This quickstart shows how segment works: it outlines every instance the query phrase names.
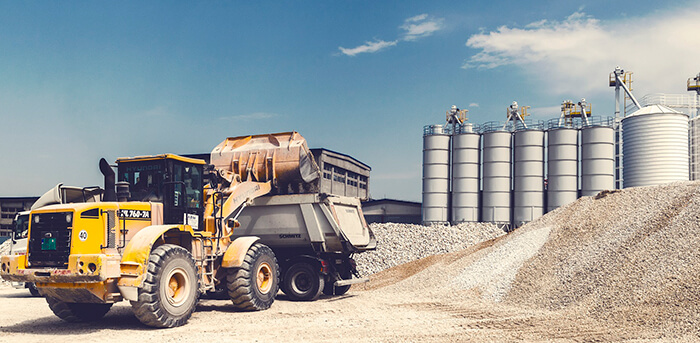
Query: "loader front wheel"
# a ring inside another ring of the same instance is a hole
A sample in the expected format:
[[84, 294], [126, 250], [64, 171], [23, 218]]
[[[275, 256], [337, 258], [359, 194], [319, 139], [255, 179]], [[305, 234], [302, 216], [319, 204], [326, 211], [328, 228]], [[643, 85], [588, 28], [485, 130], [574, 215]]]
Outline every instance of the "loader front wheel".
[[317, 300], [324, 288], [324, 277], [319, 273], [318, 268], [314, 268], [311, 264], [304, 262], [298, 262], [289, 267], [285, 273], [283, 281], [283, 291], [292, 301], [312, 301]]
[[232, 268], [228, 270], [227, 279], [227, 287], [229, 296], [235, 307], [241, 310], [251, 311], [264, 310], [269, 308], [274, 301], [279, 288], [279, 267], [275, 256], [271, 249], [265, 245], [257, 243], [250, 247], [241, 266], [237, 268]]
[[198, 296], [198, 280], [195, 263], [189, 251], [177, 245], [166, 244], [158, 247], [151, 252], [148, 265], [147, 274], [143, 287], [139, 288], [138, 301], [131, 302], [133, 311], [137, 318], [146, 325], [156, 327], [177, 327], [185, 324], [195, 309]]
[[106, 304], [96, 303], [70, 303], [61, 301], [51, 297], [45, 297], [50, 308], [56, 316], [68, 322], [86, 322], [95, 321], [103, 318], [110, 309], [112, 305], [111, 303]]

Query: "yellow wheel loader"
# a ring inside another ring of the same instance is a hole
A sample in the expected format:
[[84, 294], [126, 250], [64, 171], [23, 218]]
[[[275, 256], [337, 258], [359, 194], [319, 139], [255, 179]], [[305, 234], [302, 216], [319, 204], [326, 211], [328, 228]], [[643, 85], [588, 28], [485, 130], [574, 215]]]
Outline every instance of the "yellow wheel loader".
[[146, 325], [157, 327], [183, 326], [194, 311], [199, 295], [218, 289], [226, 290], [235, 307], [245, 310], [264, 310], [272, 305], [280, 285], [280, 270], [275, 253], [256, 236], [232, 235], [238, 224], [237, 217], [256, 198], [269, 193], [274, 194], [313, 192], [312, 188], [320, 173], [303, 137], [295, 132], [228, 138], [212, 150], [210, 166], [202, 160], [168, 154], [117, 159], [116, 164], [117, 174], [103, 158], [99, 166], [105, 178], [105, 191], [101, 202], [48, 205], [30, 212], [27, 255], [1, 256], [0, 275], [3, 279], [20, 282], [34, 282], [54, 313], [66, 321], [91, 321], [103, 317], [115, 302], [129, 300], [137, 318]]

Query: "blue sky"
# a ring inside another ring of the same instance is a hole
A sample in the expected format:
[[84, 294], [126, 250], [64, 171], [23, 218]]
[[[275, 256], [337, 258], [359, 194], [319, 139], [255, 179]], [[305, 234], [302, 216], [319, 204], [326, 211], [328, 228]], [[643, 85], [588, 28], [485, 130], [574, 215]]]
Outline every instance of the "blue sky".
[[0, 2], [0, 196], [37, 196], [58, 183], [83, 186], [103, 184], [97, 162], [101, 156], [113, 162], [117, 157], [163, 153], [207, 153], [227, 136], [296, 130], [306, 137], [311, 147], [323, 147], [351, 155], [373, 167], [370, 188], [372, 197], [421, 201], [422, 126], [444, 121], [444, 113], [452, 104], [468, 109], [472, 123], [504, 119], [505, 109], [513, 100], [532, 107], [533, 119], [553, 119], [562, 100], [586, 97], [593, 106], [594, 115], [611, 115], [614, 109], [613, 90], [607, 86], [607, 77], [617, 64], [634, 72], [636, 96], [657, 92], [686, 94], [684, 81], [700, 71], [699, 3], [688, 1], [663, 2], [653, 1], [505, 1], [475, 2], [453, 1], [409, 2], [404, 1], [204, 2]]

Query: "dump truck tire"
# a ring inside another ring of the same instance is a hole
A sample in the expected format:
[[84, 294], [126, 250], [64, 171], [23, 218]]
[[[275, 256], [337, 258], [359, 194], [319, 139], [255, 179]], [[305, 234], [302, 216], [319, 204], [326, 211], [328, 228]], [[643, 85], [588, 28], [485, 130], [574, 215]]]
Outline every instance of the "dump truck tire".
[[37, 297], [41, 296], [38, 289], [35, 284], [36, 283], [31, 282], [26, 284], [26, 287], [29, 291], [32, 296]]
[[323, 276], [319, 273], [318, 268], [314, 268], [311, 264], [304, 262], [298, 262], [289, 267], [285, 273], [283, 281], [283, 290], [290, 300], [297, 301], [312, 301], [318, 299], [324, 288], [325, 281]]
[[145, 325], [156, 327], [177, 327], [185, 324], [195, 309], [198, 297], [199, 287], [195, 263], [189, 251], [177, 245], [166, 244], [158, 247], [151, 252], [149, 259], [146, 278], [143, 285], [138, 292], [138, 301], [131, 301], [133, 311], [137, 318]]
[[258, 243], [254, 243], [249, 249], [240, 268], [229, 268], [227, 276], [227, 287], [229, 296], [235, 307], [241, 310], [251, 311], [264, 310], [269, 308], [274, 301], [279, 288], [279, 267], [275, 256], [271, 249], [265, 245]]
[[84, 322], [95, 321], [103, 318], [110, 309], [112, 305], [111, 303], [107, 304], [93, 303], [70, 303], [61, 301], [51, 297], [46, 297], [46, 300], [50, 308], [57, 317], [69, 322]]
[[[325, 284], [323, 291], [324, 294], [330, 296], [334, 295], [338, 296], [343, 295], [348, 292], [352, 285], [340, 286], [334, 286], [334, 280], [330, 280], [330, 282]], [[353, 274], [349, 271], [344, 269], [340, 269], [339, 272], [340, 275], [343, 280], [351, 279]]]

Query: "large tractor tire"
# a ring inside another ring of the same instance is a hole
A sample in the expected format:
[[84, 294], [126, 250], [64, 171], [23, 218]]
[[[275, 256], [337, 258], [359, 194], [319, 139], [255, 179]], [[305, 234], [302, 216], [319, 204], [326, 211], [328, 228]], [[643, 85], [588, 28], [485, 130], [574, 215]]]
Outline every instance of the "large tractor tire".
[[70, 303], [61, 301], [51, 297], [46, 297], [48, 305], [55, 315], [64, 320], [70, 322], [86, 322], [95, 321], [103, 318], [110, 309], [112, 305], [111, 303], [107, 304], [95, 303]]
[[310, 263], [302, 262], [297, 262], [289, 267], [285, 273], [283, 280], [283, 291], [292, 301], [312, 301], [318, 299], [324, 288], [324, 277], [319, 272], [319, 268], [315, 268]]
[[[335, 280], [330, 280], [330, 282], [325, 284], [323, 291], [324, 295], [335, 295], [337, 296], [346, 294], [352, 285], [340, 286], [335, 286], [334, 284]], [[339, 274], [343, 280], [352, 279], [352, 274], [349, 270], [343, 269], [339, 269]]]
[[195, 263], [189, 251], [177, 245], [166, 244], [158, 247], [151, 252], [147, 269], [147, 275], [143, 287], [139, 289], [138, 301], [131, 301], [133, 311], [137, 318], [146, 325], [156, 327], [177, 327], [185, 324], [195, 309], [198, 298], [199, 286]]
[[34, 297], [39, 297], [41, 296], [39, 291], [35, 283], [31, 282], [25, 284], [26, 288], [29, 290], [30, 294]]
[[229, 296], [235, 307], [241, 310], [251, 311], [264, 310], [269, 308], [274, 301], [279, 288], [279, 267], [275, 256], [271, 249], [265, 245], [257, 243], [250, 247], [244, 259], [242, 266], [238, 268], [232, 268], [228, 270], [227, 279], [227, 287]]

